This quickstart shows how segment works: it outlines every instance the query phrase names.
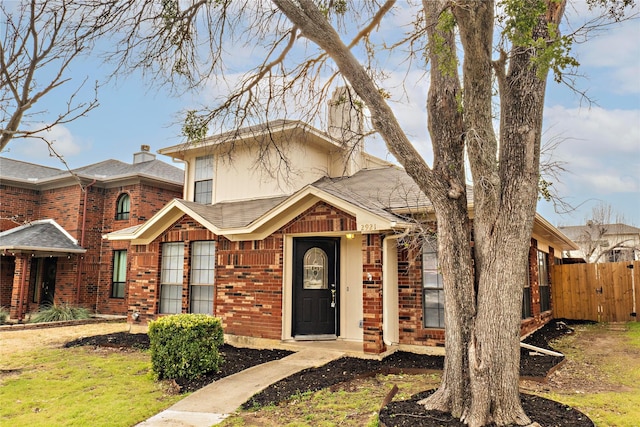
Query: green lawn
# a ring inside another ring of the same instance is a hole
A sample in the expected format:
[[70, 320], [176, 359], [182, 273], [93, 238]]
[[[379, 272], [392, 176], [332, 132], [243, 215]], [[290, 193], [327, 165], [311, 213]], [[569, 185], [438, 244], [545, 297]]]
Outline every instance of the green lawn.
[[[37, 346], [27, 351], [16, 349], [7, 352], [8, 341], [4, 338], [0, 355], [0, 425], [25, 426], [132, 426], [167, 408], [182, 397], [168, 393], [166, 383], [154, 382], [149, 353], [137, 351], [123, 353], [110, 350], [98, 350], [88, 347], [66, 349], [48, 345]], [[576, 334], [565, 338], [555, 345], [557, 349], [579, 363], [587, 383], [604, 384], [603, 391], [576, 390], [570, 389], [542, 395], [572, 406], [587, 414], [598, 426], [637, 427], [640, 416], [640, 323], [629, 323], [627, 332], [609, 332], [606, 325], [580, 327]], [[439, 375], [397, 376], [378, 375], [329, 390], [300, 395], [281, 405], [241, 412], [227, 420], [223, 425], [232, 426], [273, 425], [305, 426], [326, 425], [376, 426], [379, 404], [395, 383], [401, 389], [395, 399], [408, 398], [412, 393], [437, 386]], [[594, 345], [604, 339], [605, 344]]]
[[2, 360], [0, 380], [0, 425], [27, 426], [132, 426], [166, 408], [183, 397], [167, 394], [166, 383], [155, 382], [152, 373], [149, 353], [136, 351], [124, 353], [86, 348], [42, 348], [37, 350], [10, 355]]
[[542, 396], [573, 406], [589, 416], [597, 426], [636, 427], [640, 425], [640, 371], [640, 322], [629, 322], [627, 332], [609, 332], [610, 335], [617, 334], [623, 335], [612, 344], [613, 351], [609, 352], [606, 348], [600, 351], [595, 351], [588, 346], [589, 339], [598, 335], [607, 334], [607, 325], [600, 324], [582, 328], [578, 333], [583, 334], [581, 340], [584, 344], [576, 345], [574, 337], [569, 337], [559, 342], [556, 348], [570, 358], [583, 361], [588, 366], [590, 371], [599, 382], [621, 386], [620, 390], [589, 393], [577, 389], [573, 392], [555, 393], [547, 393]]

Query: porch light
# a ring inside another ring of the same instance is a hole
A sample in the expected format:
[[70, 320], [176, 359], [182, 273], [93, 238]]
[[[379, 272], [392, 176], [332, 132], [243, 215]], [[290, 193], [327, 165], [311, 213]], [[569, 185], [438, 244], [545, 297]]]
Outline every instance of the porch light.
[[353, 233], [347, 233], [346, 236], [347, 239], [351, 239], [350, 240], [355, 238], [355, 234]]

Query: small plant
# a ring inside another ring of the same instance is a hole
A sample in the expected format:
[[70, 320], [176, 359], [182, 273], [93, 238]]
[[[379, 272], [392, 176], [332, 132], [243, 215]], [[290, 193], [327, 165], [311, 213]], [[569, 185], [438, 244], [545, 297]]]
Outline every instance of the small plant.
[[150, 322], [148, 330], [150, 345], [152, 368], [159, 379], [174, 379], [178, 378], [193, 379], [198, 378], [209, 372], [216, 372], [223, 361], [218, 349], [224, 343], [222, 325], [220, 319], [204, 314], [178, 314], [160, 318], [154, 321]]
[[31, 317], [30, 322], [35, 323], [62, 321], [85, 319], [89, 318], [90, 314], [88, 310], [84, 308], [71, 305], [67, 303], [55, 304], [42, 307], [42, 308]]
[[4, 307], [0, 307], [0, 325], [5, 324], [9, 316], [9, 311]]

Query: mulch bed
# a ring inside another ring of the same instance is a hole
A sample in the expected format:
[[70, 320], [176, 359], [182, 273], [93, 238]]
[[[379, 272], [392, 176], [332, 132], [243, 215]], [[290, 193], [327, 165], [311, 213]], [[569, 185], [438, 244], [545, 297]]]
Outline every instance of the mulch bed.
[[[383, 373], [420, 373], [443, 369], [444, 357], [422, 355], [406, 352], [396, 352], [380, 361], [348, 357], [343, 357], [318, 368], [307, 369], [277, 382], [255, 395], [243, 405], [244, 410], [285, 401], [295, 394], [315, 391], [355, 379]], [[236, 347], [226, 344], [221, 349], [224, 360], [220, 371], [196, 380], [175, 379], [181, 392], [194, 391], [214, 381], [256, 365], [284, 357], [292, 352], [281, 350], [260, 350]], [[391, 402], [380, 413], [381, 426], [463, 426], [459, 422], [441, 413], [429, 414], [414, 402], [423, 398], [422, 393], [407, 401]], [[588, 418], [579, 412], [553, 401], [523, 394], [522, 399], [525, 411], [543, 426], [587, 427], [594, 425]], [[145, 349], [149, 348], [149, 337], [145, 334], [131, 334], [124, 332], [83, 338], [66, 343], [65, 347], [84, 346]], [[535, 354], [529, 350], [521, 349], [521, 377], [544, 381], [547, 375], [563, 361], [563, 357]], [[577, 322], [553, 320], [523, 341], [541, 348], [551, 349], [550, 342], [574, 331], [569, 326]], [[541, 416], [550, 417], [552, 422], [545, 421]]]
[[[465, 427], [467, 426], [447, 413], [436, 411], [427, 411], [421, 406], [416, 403], [431, 394], [434, 390], [430, 390], [413, 395], [409, 400], [389, 402], [379, 413], [379, 422], [382, 427]], [[594, 427], [594, 423], [584, 414], [564, 404], [537, 396], [528, 394], [521, 394], [521, 401], [523, 409], [533, 421], [544, 427]], [[488, 426], [495, 426], [494, 423]]]

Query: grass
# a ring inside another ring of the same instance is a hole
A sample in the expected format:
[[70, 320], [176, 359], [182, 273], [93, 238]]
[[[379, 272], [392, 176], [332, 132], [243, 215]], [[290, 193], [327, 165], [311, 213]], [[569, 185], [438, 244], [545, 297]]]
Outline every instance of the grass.
[[[580, 373], [588, 383], [605, 382], [617, 391], [592, 392], [575, 390], [562, 393], [538, 393], [543, 396], [572, 406], [588, 415], [598, 427], [637, 427], [640, 419], [640, 357], [640, 323], [629, 323], [627, 332], [607, 332], [607, 325], [596, 325], [580, 329], [579, 334], [585, 334], [587, 339], [577, 345], [576, 335], [567, 337], [560, 341], [556, 348], [570, 358], [586, 365]], [[400, 388], [394, 400], [408, 399], [412, 394], [439, 386], [440, 375], [378, 375], [377, 377], [354, 381], [333, 391], [325, 389], [314, 393], [299, 394], [280, 404], [240, 412], [226, 419], [221, 426], [226, 427], [279, 425], [288, 427], [319, 426], [359, 426], [378, 427], [377, 412], [382, 401], [394, 384]], [[591, 343], [590, 338], [598, 334], [613, 337], [615, 353], [593, 356], [590, 348], [583, 348]]]
[[37, 323], [86, 319], [90, 318], [90, 313], [86, 308], [78, 307], [65, 303], [61, 304], [57, 304], [49, 305], [39, 310], [32, 316], [30, 322], [33, 323]]
[[36, 351], [20, 353], [4, 358], [0, 375], [0, 425], [59, 426], [131, 426], [161, 411], [182, 397], [167, 394], [165, 383], [155, 382], [151, 370], [150, 355], [146, 352], [134, 352], [120, 353], [111, 351], [101, 352], [86, 348], [43, 348]]
[[[592, 371], [588, 374], [601, 384], [611, 384], [618, 390], [590, 393], [575, 389], [574, 393], [544, 393], [543, 396], [574, 407], [589, 416], [597, 426], [636, 427], [640, 418], [640, 360], [637, 356], [640, 352], [640, 322], [627, 323], [628, 328], [621, 340], [615, 344], [615, 352], [611, 355], [602, 355], [585, 352], [585, 348], [574, 345], [574, 340], [569, 338], [559, 342], [556, 348], [564, 353], [569, 358], [587, 363]], [[606, 325], [595, 325], [584, 328], [580, 333], [589, 335], [602, 332]]]
[[[165, 409], [182, 397], [167, 393], [164, 383], [155, 382], [151, 369], [150, 355], [146, 352], [135, 351], [123, 353], [106, 350], [96, 351], [90, 348], [53, 348], [43, 346], [24, 351], [17, 348], [5, 354], [0, 362], [0, 425], [59, 426], [131, 426]], [[629, 427], [638, 425], [640, 417], [640, 340], [640, 323], [630, 323], [626, 332], [607, 332], [606, 325], [583, 327], [576, 335], [567, 337], [557, 343], [556, 348], [583, 365], [584, 381], [588, 383], [609, 385], [600, 392], [569, 390], [541, 395], [575, 407], [585, 413], [599, 426]], [[223, 422], [222, 427], [279, 425], [291, 427], [312, 426], [378, 426], [377, 412], [382, 401], [394, 384], [400, 388], [395, 400], [407, 399], [414, 393], [436, 387], [440, 380], [439, 374], [425, 375], [380, 375], [355, 381], [313, 393], [301, 393], [280, 404], [237, 413]], [[601, 345], [594, 354], [595, 337], [612, 338], [611, 345]]]
[[257, 426], [276, 425], [285, 427], [330, 426], [378, 427], [378, 413], [381, 403], [395, 384], [400, 388], [394, 399], [407, 399], [413, 394], [423, 390], [436, 387], [440, 381], [440, 374], [426, 374], [424, 375], [380, 375], [370, 378], [359, 379], [330, 389], [325, 389], [312, 393], [301, 393], [294, 396], [284, 404], [272, 405], [254, 410], [243, 411], [228, 418], [220, 425], [224, 427]]

